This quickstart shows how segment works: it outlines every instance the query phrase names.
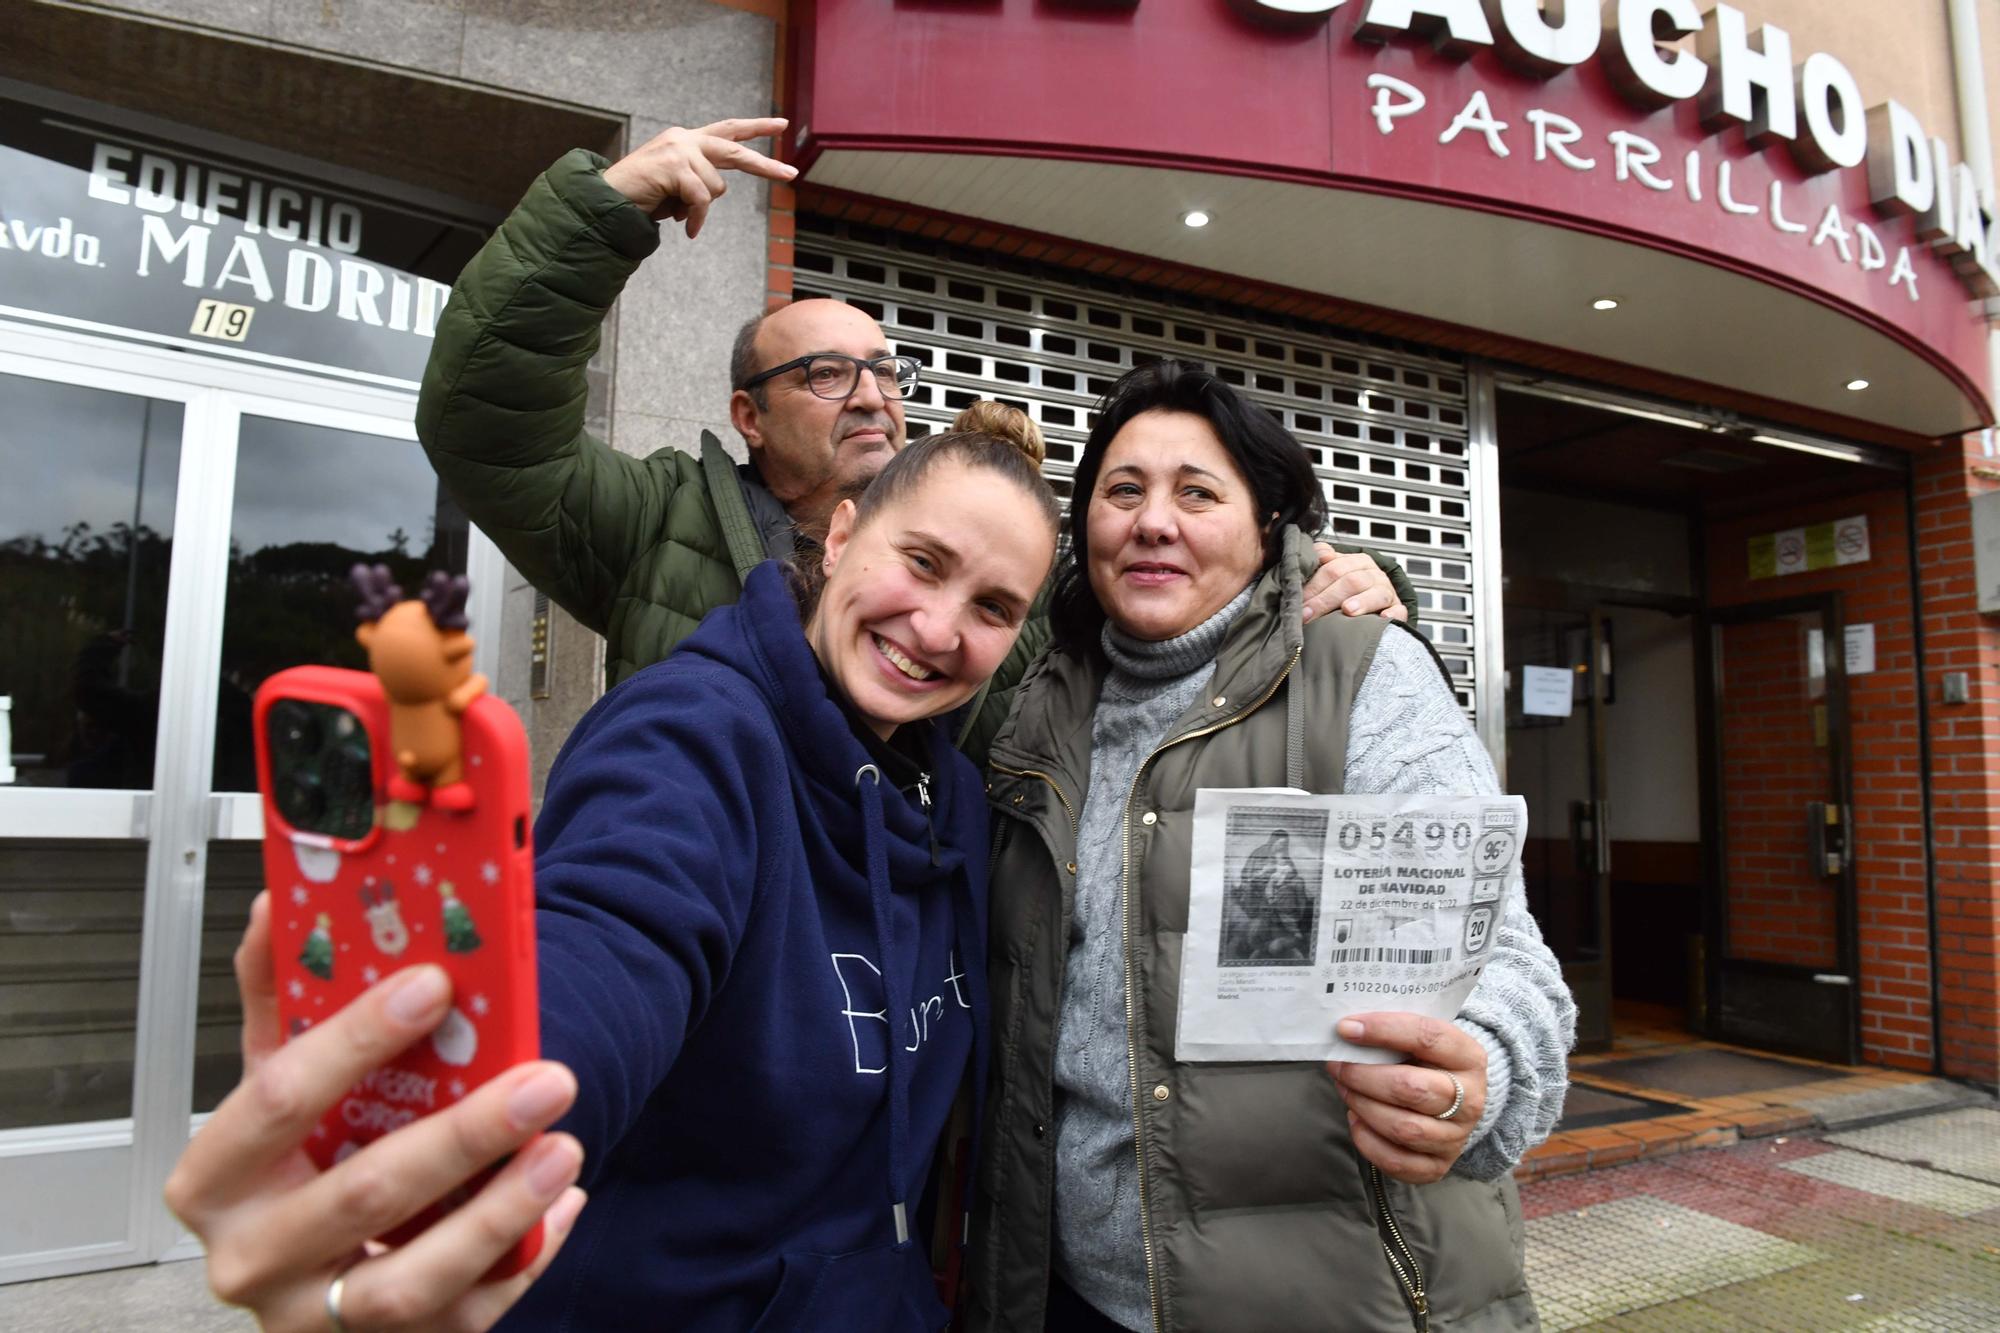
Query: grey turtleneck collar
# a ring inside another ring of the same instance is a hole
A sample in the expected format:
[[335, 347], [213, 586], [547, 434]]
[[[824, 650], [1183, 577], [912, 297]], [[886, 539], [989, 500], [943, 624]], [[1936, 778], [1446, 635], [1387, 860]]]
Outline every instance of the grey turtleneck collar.
[[1155, 641], [1143, 640], [1121, 631], [1107, 619], [1100, 642], [1113, 668], [1120, 673], [1145, 679], [1160, 680], [1180, 676], [1213, 661], [1233, 623], [1247, 607], [1257, 582], [1255, 578], [1239, 594], [1201, 624], [1173, 638]]

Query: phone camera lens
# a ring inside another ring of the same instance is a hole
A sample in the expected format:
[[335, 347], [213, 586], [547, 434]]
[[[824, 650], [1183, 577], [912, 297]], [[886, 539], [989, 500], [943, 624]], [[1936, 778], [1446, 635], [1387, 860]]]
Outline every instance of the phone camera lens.
[[278, 792], [278, 804], [286, 819], [299, 828], [314, 828], [327, 809], [327, 797], [318, 775], [299, 769], [287, 775]]
[[342, 838], [363, 838], [374, 823], [374, 785], [370, 740], [360, 717], [339, 705], [283, 698], [272, 705], [266, 717], [273, 800], [279, 814], [300, 831]]
[[290, 757], [305, 757], [316, 753], [323, 745], [323, 732], [319, 718], [310, 706], [302, 702], [287, 700], [274, 705], [269, 716], [268, 730], [275, 748], [280, 754]]
[[365, 737], [337, 745], [326, 754], [321, 770], [323, 780], [334, 799], [342, 801], [363, 800], [372, 797], [372, 778], [370, 756]]

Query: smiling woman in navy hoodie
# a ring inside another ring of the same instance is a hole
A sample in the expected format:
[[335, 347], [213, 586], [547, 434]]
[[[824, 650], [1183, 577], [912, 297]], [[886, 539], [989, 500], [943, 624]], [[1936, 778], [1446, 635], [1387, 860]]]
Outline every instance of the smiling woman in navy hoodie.
[[[169, 1203], [207, 1245], [211, 1285], [274, 1329], [486, 1328], [502, 1315], [518, 1329], [940, 1329], [945, 1322], [919, 1217], [956, 1094], [985, 1082], [985, 816], [982, 784], [938, 719], [970, 699], [1007, 653], [1052, 563], [1058, 509], [1036, 468], [1013, 444], [977, 433], [914, 442], [831, 518], [820, 582], [772, 563], [751, 572], [739, 603], [711, 614], [677, 653], [612, 690], [580, 723], [551, 774], [536, 837], [543, 1061], [519, 1068], [316, 1177], [296, 1145], [354, 1079], [437, 1024], [448, 990], [436, 968], [409, 969], [293, 1043], [277, 1048], [270, 1029], [267, 913], [260, 901], [237, 965], [246, 997], [246, 1079], [197, 1136], [169, 1185]], [[360, 1245], [553, 1123], [472, 1201], [399, 1250], [364, 1258]], [[539, 1216], [548, 1221], [543, 1256], [520, 1278], [482, 1286], [475, 1279]]]

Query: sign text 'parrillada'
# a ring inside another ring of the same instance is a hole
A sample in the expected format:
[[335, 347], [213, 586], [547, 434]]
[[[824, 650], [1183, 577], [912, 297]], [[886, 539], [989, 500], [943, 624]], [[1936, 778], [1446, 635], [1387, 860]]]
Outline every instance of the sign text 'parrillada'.
[[[1754, 150], [1782, 143], [1805, 174], [1865, 170], [1872, 207], [1881, 219], [1910, 218], [1914, 243], [1935, 248], [1974, 297], [2000, 295], [2000, 264], [1996, 264], [1995, 203], [1968, 164], [1954, 160], [1944, 140], [1932, 136], [1913, 112], [1893, 99], [1867, 105], [1856, 78], [1836, 56], [1822, 51], [1796, 52], [1789, 32], [1770, 23], [1752, 28], [1742, 9], [1720, 2], [1703, 11], [1693, 0], [1225, 0], [1250, 21], [1280, 29], [1322, 24], [1344, 11], [1352, 16], [1349, 40], [1370, 45], [1415, 39], [1456, 60], [1491, 51], [1513, 71], [1533, 79], [1551, 79], [1595, 59], [1628, 104], [1643, 112], [1692, 99], [1708, 136], [1737, 127]], [[1832, 245], [1867, 269], [1878, 268], [1916, 300], [1915, 275], [1868, 224], [1847, 217], [1783, 218], [1783, 199], [1742, 200], [1730, 195], [1727, 159], [1709, 173], [1691, 143], [1660, 144], [1615, 129], [1604, 138], [1621, 179], [1637, 178], [1650, 189], [1682, 188], [1698, 201], [1704, 186], [1729, 211], [1745, 216], [1769, 210], [1770, 224]], [[1406, 81], [1372, 82], [1379, 125], [1388, 134], [1395, 118], [1420, 110], [1429, 95]], [[1570, 121], [1534, 127], [1537, 150], [1575, 168], [1582, 155], [1567, 149], [1583, 132]], [[1141, 0], [1051, 0], [1054, 8], [1134, 11], [1136, 23], [1146, 18]], [[1453, 127], [1489, 133], [1478, 104], [1461, 100]], [[1678, 159], [1678, 168], [1653, 170], [1663, 158]], [[1693, 51], [1671, 45], [1693, 36]]]

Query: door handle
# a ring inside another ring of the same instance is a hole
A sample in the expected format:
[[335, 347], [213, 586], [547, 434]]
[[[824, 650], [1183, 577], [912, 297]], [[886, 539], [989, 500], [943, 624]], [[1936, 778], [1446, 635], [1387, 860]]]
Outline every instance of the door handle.
[[1588, 877], [1603, 872], [1608, 851], [1601, 803], [1587, 799], [1577, 799], [1570, 802], [1571, 841], [1576, 870], [1580, 876]]
[[1580, 799], [1571, 802], [1570, 813], [1574, 854], [1579, 875], [1609, 875], [1611, 867], [1611, 841], [1609, 832], [1607, 801]]
[[1841, 874], [1845, 866], [1846, 832], [1843, 807], [1836, 803], [1812, 802], [1807, 805], [1808, 856], [1815, 873], [1822, 877], [1833, 877]]
[[1608, 876], [1612, 870], [1611, 840], [1609, 832], [1608, 801], [1596, 801], [1594, 818], [1597, 852], [1597, 873]]

